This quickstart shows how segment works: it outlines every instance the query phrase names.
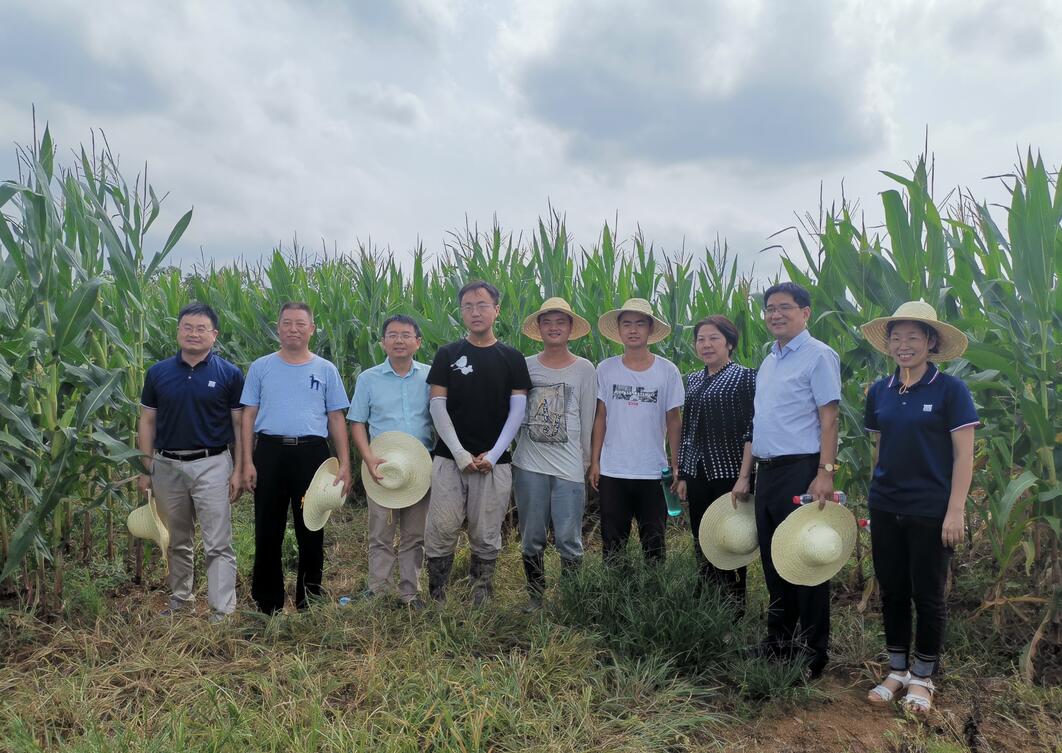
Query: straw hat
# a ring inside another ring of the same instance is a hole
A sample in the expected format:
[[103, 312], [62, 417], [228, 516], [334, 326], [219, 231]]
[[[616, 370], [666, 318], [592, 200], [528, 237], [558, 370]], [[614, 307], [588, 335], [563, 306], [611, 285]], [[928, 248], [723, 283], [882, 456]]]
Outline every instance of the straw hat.
[[319, 466], [302, 499], [302, 511], [304, 523], [308, 530], [315, 531], [322, 529], [333, 511], [341, 507], [346, 497], [343, 487], [334, 483], [339, 470], [339, 460], [331, 456]]
[[666, 338], [671, 333], [671, 326], [654, 315], [650, 302], [641, 298], [630, 298], [619, 308], [608, 311], [598, 319], [598, 329], [603, 336], [616, 343], [624, 344], [619, 334], [618, 317], [622, 312], [635, 312], [650, 317], [654, 323], [653, 329], [648, 338], [648, 344], [654, 344]]
[[431, 483], [432, 460], [421, 441], [407, 433], [396, 431], [379, 433], [370, 444], [373, 454], [385, 461], [376, 469], [383, 479], [379, 484], [372, 477], [366, 464], [362, 461], [361, 474], [367, 496], [380, 506], [391, 509], [399, 509], [411, 506], [424, 497]]
[[544, 302], [537, 311], [526, 317], [522, 326], [522, 332], [528, 337], [537, 341], [543, 341], [538, 326], [538, 317], [545, 313], [552, 312], [560, 312], [570, 316], [573, 323], [569, 339], [574, 340], [582, 337], [590, 333], [591, 327], [588, 321], [574, 312], [566, 300], [560, 297], [551, 297]]
[[715, 500], [706, 510], [701, 520], [698, 537], [701, 549], [707, 559], [718, 568], [725, 570], [733, 570], [747, 565], [755, 559], [758, 553], [758, 542], [754, 506], [751, 502], [739, 502], [735, 510], [732, 501], [732, 495], [728, 492]]
[[888, 341], [887, 328], [889, 323], [895, 321], [911, 321], [920, 322], [932, 327], [937, 334], [938, 341], [936, 351], [929, 353], [928, 360], [940, 362], [954, 360], [963, 354], [968, 344], [968, 337], [955, 327], [938, 320], [934, 307], [923, 301], [910, 301], [901, 305], [891, 317], [880, 317], [862, 325], [861, 329], [867, 340], [878, 350], [886, 355], [891, 355], [888, 349]]
[[160, 517], [153, 494], [148, 491], [148, 503], [131, 511], [127, 519], [127, 528], [134, 537], [151, 540], [157, 544], [161, 552], [164, 566], [168, 574], [168, 549], [170, 542], [170, 535], [167, 527]]
[[821, 511], [817, 503], [806, 504], [792, 513], [776, 528], [771, 545], [771, 554], [774, 567], [782, 578], [795, 585], [812, 586], [827, 581], [839, 572], [853, 550], [857, 533], [857, 526], [852, 512], [845, 506], [829, 501]]

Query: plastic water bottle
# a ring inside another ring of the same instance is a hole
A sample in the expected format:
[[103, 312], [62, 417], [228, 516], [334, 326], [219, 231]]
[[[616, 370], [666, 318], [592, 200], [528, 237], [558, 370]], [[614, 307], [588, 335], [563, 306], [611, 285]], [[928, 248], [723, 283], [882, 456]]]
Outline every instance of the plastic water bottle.
[[[803, 494], [801, 495], [795, 495], [792, 499], [794, 505], [803, 505], [808, 504], [814, 501], [813, 495], [807, 494]], [[842, 505], [846, 504], [847, 499], [845, 493], [840, 491], [835, 491], [832, 495], [832, 501]]]
[[661, 471], [661, 482], [667, 506], [668, 515], [672, 517], [678, 517], [682, 512], [680, 501], [675, 493], [671, 491], [671, 485], [673, 481], [673, 475], [670, 466], [664, 466]]
[[351, 602], [351, 597], [346, 595], [339, 597], [338, 602], [339, 606], [348, 606]]
[[864, 529], [870, 532], [871, 525], [869, 519], [864, 519], [862, 518], [857, 521], [859, 527]]

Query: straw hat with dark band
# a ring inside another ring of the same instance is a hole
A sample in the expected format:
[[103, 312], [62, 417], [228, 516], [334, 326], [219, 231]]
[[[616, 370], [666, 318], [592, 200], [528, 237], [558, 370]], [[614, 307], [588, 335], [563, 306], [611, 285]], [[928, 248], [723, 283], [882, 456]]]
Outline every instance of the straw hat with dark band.
[[343, 487], [334, 483], [339, 471], [339, 462], [336, 458], [332, 457], [325, 460], [317, 470], [302, 500], [302, 511], [304, 523], [308, 530], [315, 531], [322, 529], [333, 511], [341, 507], [345, 501], [345, 496]]
[[715, 500], [706, 510], [701, 520], [698, 538], [702, 551], [707, 559], [715, 566], [723, 570], [733, 570], [750, 564], [758, 554], [758, 543], [754, 509], [752, 502], [739, 502], [736, 509], [733, 505], [731, 493], [726, 493]]
[[153, 494], [149, 490], [147, 504], [134, 509], [130, 513], [127, 519], [127, 526], [133, 537], [151, 540], [157, 544], [161, 552], [165, 569], [168, 574], [168, 549], [170, 541], [170, 536], [167, 527], [160, 517]]
[[600, 316], [598, 323], [598, 329], [604, 337], [616, 343], [624, 344], [620, 335], [618, 321], [620, 314], [627, 312], [637, 313], [649, 317], [653, 322], [653, 328], [649, 335], [648, 344], [654, 344], [666, 338], [671, 333], [671, 326], [662, 320], [656, 317], [649, 302], [641, 298], [630, 298], [619, 308], [611, 310]]
[[552, 297], [545, 301], [538, 310], [525, 318], [522, 328], [523, 334], [532, 339], [541, 342], [542, 338], [538, 326], [538, 318], [542, 315], [548, 313], [564, 313], [572, 318], [572, 327], [569, 339], [574, 340], [585, 336], [590, 333], [591, 327], [588, 321], [574, 312], [566, 300], [560, 297]]
[[939, 362], [950, 361], [960, 357], [964, 352], [968, 344], [968, 337], [954, 326], [938, 320], [934, 308], [928, 303], [921, 301], [910, 301], [901, 305], [892, 316], [874, 319], [861, 327], [864, 336], [875, 348], [886, 355], [891, 356], [888, 346], [888, 326], [890, 322], [904, 321], [919, 322], [932, 328], [937, 336], [937, 347], [928, 354], [928, 360]]
[[795, 585], [812, 586], [827, 581], [839, 572], [854, 548], [858, 525], [848, 507], [829, 501], [821, 511], [817, 503], [806, 504], [789, 515], [776, 529], [771, 542], [771, 556], [775, 569], [784, 580]]
[[366, 464], [362, 462], [361, 473], [367, 496], [380, 506], [390, 509], [400, 509], [412, 506], [422, 499], [429, 489], [431, 482], [432, 461], [429, 453], [420, 440], [404, 432], [390, 431], [381, 433], [374, 437], [370, 445], [373, 455], [385, 461], [376, 468], [382, 479], [379, 484], [373, 479]]

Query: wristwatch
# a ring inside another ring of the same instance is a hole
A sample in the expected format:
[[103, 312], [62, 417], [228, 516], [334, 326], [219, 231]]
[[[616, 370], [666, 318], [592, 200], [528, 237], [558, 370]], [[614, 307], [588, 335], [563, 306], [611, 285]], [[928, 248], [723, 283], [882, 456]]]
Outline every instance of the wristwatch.
[[818, 467], [820, 469], [832, 473], [838, 470], [838, 465], [831, 463], [824, 464], [819, 464]]

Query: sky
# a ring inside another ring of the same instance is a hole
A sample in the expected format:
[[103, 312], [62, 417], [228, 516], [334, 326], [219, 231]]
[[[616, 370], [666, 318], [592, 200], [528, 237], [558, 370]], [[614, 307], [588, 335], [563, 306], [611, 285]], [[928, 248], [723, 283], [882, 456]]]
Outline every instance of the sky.
[[348, 252], [368, 242], [403, 259], [419, 240], [432, 253], [442, 252], [449, 233], [498, 220], [504, 229], [527, 235], [552, 208], [562, 214], [577, 246], [592, 247], [607, 221], [626, 239], [639, 229], [663, 253], [698, 252], [724, 238], [744, 271], [773, 276], [782, 248], [795, 250], [795, 218], [843, 195], [863, 206], [869, 225], [881, 221], [879, 192], [894, 186], [879, 170], [905, 172], [928, 138], [935, 159], [937, 195], [958, 184], [991, 201], [1006, 201], [1005, 187], [987, 177], [1010, 171], [1021, 149], [1041, 150], [1049, 167], [1062, 163], [1062, 4], [1054, 0], [525, 0], [291, 0], [84, 3], [80, 0], [5, 0], [0, 6], [0, 49], [4, 49], [4, 82], [0, 89], [0, 179], [16, 177], [15, 146], [32, 140], [31, 107], [49, 125], [64, 161], [97, 130], [105, 133], [130, 180], [146, 161], [155, 190], [169, 193], [155, 242], [161, 246], [172, 223], [192, 206], [195, 218], [171, 259], [188, 269], [201, 260], [258, 259], [279, 244]]

